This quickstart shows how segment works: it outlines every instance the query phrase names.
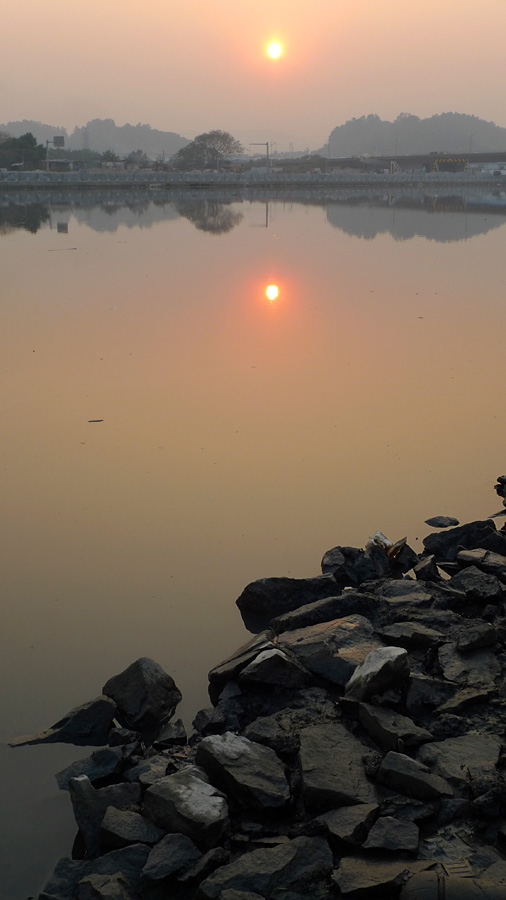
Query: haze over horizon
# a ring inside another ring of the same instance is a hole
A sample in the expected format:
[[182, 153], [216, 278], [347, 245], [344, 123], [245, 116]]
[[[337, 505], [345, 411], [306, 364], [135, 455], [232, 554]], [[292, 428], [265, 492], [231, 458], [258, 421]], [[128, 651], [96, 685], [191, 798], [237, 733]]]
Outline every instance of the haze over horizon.
[[[190, 138], [212, 128], [226, 129], [246, 145], [251, 141], [276, 141], [278, 150], [316, 148], [325, 144], [332, 129], [349, 119], [373, 113], [391, 121], [404, 111], [422, 117], [445, 112], [465, 112], [506, 127], [506, 112], [499, 99], [506, 0], [429, 0], [414, 7], [398, 0], [342, 0], [334, 5], [318, 0], [309, 7], [300, 0], [238, 4], [229, 0], [218, 0], [211, 5], [201, 0], [188, 0], [184, 7], [170, 7], [161, 0], [150, 0], [141, 7], [131, 2], [89, 0], [85, 9], [56, 0], [5, 0], [2, 17], [3, 35], [0, 75], [1, 94], [0, 121], [32, 119], [65, 127], [69, 131], [93, 118], [113, 118], [118, 125], [140, 122]], [[278, 39], [283, 51], [278, 59], [270, 59], [266, 51], [269, 41]]]

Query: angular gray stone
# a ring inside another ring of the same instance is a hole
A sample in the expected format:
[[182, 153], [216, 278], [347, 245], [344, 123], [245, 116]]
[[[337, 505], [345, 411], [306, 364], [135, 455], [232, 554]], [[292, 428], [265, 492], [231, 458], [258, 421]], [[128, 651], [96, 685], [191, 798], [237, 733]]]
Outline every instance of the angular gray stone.
[[100, 851], [100, 826], [107, 807], [112, 806], [120, 810], [130, 809], [140, 802], [141, 796], [140, 785], [122, 784], [107, 786], [100, 789], [94, 789], [87, 776], [83, 775], [70, 779], [68, 786], [75, 819], [83, 840], [88, 858], [98, 855]]
[[119, 849], [131, 844], [142, 843], [153, 845], [163, 837], [164, 831], [136, 812], [131, 810], [121, 810], [110, 805], [106, 810], [100, 828], [100, 839], [103, 846], [109, 850]]
[[150, 881], [158, 881], [175, 874], [181, 875], [188, 871], [203, 855], [188, 836], [180, 833], [172, 833], [165, 836], [151, 851], [143, 870], [143, 876]]
[[425, 716], [444, 703], [458, 691], [458, 686], [449, 682], [422, 675], [412, 674], [410, 680], [408, 691], [406, 697], [406, 710], [409, 714], [416, 717]]
[[212, 735], [205, 738], [198, 745], [196, 755], [196, 764], [204, 769], [213, 783], [217, 785], [239, 804], [253, 809], [278, 808], [286, 806], [290, 798], [290, 792], [283, 764], [272, 749], [227, 731], [224, 735]]
[[378, 804], [359, 804], [352, 806], [346, 806], [332, 810], [318, 817], [317, 822], [323, 824], [329, 837], [337, 839], [353, 846], [360, 846], [366, 838], [369, 831], [379, 815], [380, 808]]
[[274, 645], [272, 641], [273, 634], [269, 629], [256, 635], [249, 641], [236, 650], [232, 655], [212, 668], [208, 675], [209, 683], [209, 691], [212, 702], [216, 702], [222, 690], [229, 681], [235, 681], [240, 671], [244, 668], [262, 651], [268, 649], [273, 649]]
[[450, 578], [448, 584], [452, 589], [465, 592], [466, 599], [482, 604], [493, 603], [501, 600], [506, 597], [506, 589], [504, 585], [496, 575], [483, 573], [477, 566], [472, 565], [465, 568]]
[[424, 649], [435, 646], [445, 641], [446, 637], [442, 632], [417, 622], [398, 622], [388, 626], [378, 628], [377, 632], [388, 644], [408, 648], [419, 648]]
[[439, 582], [441, 578], [434, 556], [430, 554], [430, 556], [423, 558], [413, 569], [416, 579], [420, 581]]
[[300, 744], [298, 728], [294, 726], [293, 717], [288, 714], [279, 713], [271, 716], [257, 718], [244, 729], [243, 735], [250, 740], [268, 746], [277, 753], [287, 752], [292, 753], [299, 749]]
[[152, 745], [158, 749], [165, 749], [180, 745], [183, 746], [187, 743], [188, 737], [182, 719], [178, 719], [172, 723], [166, 723], [161, 729]]
[[465, 685], [473, 687], [491, 686], [500, 673], [500, 665], [492, 649], [488, 648], [479, 649], [469, 653], [462, 654], [458, 652], [457, 643], [447, 643], [438, 648], [438, 654], [439, 663], [446, 679], [456, 683], [460, 686]]
[[463, 550], [458, 552], [456, 559], [457, 563], [462, 566], [475, 566], [487, 574], [497, 575], [503, 581], [506, 574], [506, 556], [483, 549], [476, 549], [474, 550]]
[[402, 821], [390, 816], [384, 816], [377, 819], [362, 847], [366, 850], [397, 852], [408, 852], [416, 854], [418, 849], [419, 829], [415, 824], [406, 820]]
[[204, 735], [221, 733], [227, 729], [227, 721], [223, 709], [219, 706], [203, 709], [199, 710], [192, 722], [193, 727], [199, 734]]
[[304, 895], [314, 889], [315, 883], [328, 877], [332, 869], [333, 862], [331, 852], [326, 840], [321, 837], [299, 837], [271, 849], [259, 849], [244, 854], [233, 862], [220, 868], [201, 883], [196, 895], [196, 900], [223, 898], [224, 892], [231, 890], [253, 892], [268, 900], [289, 896], [292, 890]]
[[459, 520], [454, 517], [440, 515], [442, 516], [435, 516], [425, 520], [425, 524], [435, 528], [446, 528], [459, 525]]
[[347, 806], [360, 803], [374, 803], [377, 799], [375, 789], [367, 779], [361, 758], [368, 748], [364, 747], [357, 738], [350, 734], [340, 723], [333, 724], [308, 726], [300, 732], [300, 756], [302, 775], [302, 794], [306, 809], [315, 812], [324, 812], [340, 806]]
[[276, 634], [320, 624], [347, 617], [351, 615], [359, 615], [373, 622], [380, 614], [385, 604], [374, 594], [348, 588], [336, 595], [319, 600], [278, 616], [271, 620], [271, 626]]
[[308, 681], [308, 674], [299, 663], [289, 657], [281, 650], [273, 648], [262, 652], [238, 674], [238, 683], [242, 686], [276, 686], [280, 688], [295, 688], [300, 687]]
[[40, 895], [40, 900], [72, 900], [77, 897], [78, 885], [81, 880], [91, 875], [101, 875], [116, 876], [121, 873], [131, 884], [134, 890], [140, 891], [141, 873], [150, 851], [148, 845], [138, 844], [119, 850], [110, 852], [96, 859], [83, 861], [64, 858], [59, 860], [52, 875], [46, 883]]
[[378, 856], [372, 859], [367, 859], [352, 857], [345, 857], [340, 860], [339, 866], [332, 878], [343, 896], [369, 897], [373, 900], [380, 900], [389, 896], [388, 888], [404, 884], [410, 876], [421, 872], [434, 864], [432, 860], [423, 861], [419, 860], [413, 861], [401, 859], [390, 861]]
[[498, 533], [494, 521], [489, 519], [487, 520], [476, 521], [442, 532], [436, 532], [423, 539], [426, 553], [435, 555], [437, 561], [454, 561], [461, 549], [484, 549], [506, 555], [506, 540]]
[[449, 784], [442, 778], [433, 774], [428, 767], [419, 761], [415, 761], [408, 756], [390, 750], [381, 763], [377, 777], [380, 782], [404, 794], [423, 800], [427, 800], [453, 796], [453, 791]]
[[184, 884], [189, 883], [196, 886], [213, 872], [221, 866], [228, 864], [230, 860], [230, 852], [219, 846], [204, 853], [194, 865], [189, 869], [177, 874], [177, 880]]
[[167, 831], [184, 833], [199, 845], [211, 847], [218, 843], [228, 823], [228, 806], [224, 794], [207, 781], [207, 777], [203, 771], [194, 766], [187, 766], [174, 774], [165, 777], [148, 788], [144, 795], [144, 810], [156, 825]]
[[450, 783], [457, 785], [468, 784], [470, 779], [482, 777], [486, 775], [494, 779], [497, 773], [496, 769], [501, 751], [501, 742], [498, 737], [486, 734], [471, 733], [421, 747], [418, 751], [417, 758], [420, 762], [430, 766], [432, 770]]
[[432, 734], [427, 730], [418, 726], [409, 718], [401, 715], [385, 707], [378, 707], [361, 702], [359, 706], [359, 720], [362, 726], [372, 739], [384, 750], [398, 750], [400, 746], [407, 748], [414, 748], [433, 740]]
[[140, 894], [133, 887], [127, 878], [120, 873], [112, 875], [105, 875], [93, 874], [87, 876], [78, 883], [77, 896], [78, 900], [140, 900]]
[[479, 622], [467, 627], [465, 631], [460, 634], [457, 641], [457, 648], [460, 653], [467, 653], [481, 648], [494, 646], [497, 639], [497, 633], [495, 627], [491, 624], [487, 622], [479, 623]]
[[151, 728], [162, 722], [171, 718], [182, 696], [174, 681], [159, 664], [146, 657], [142, 657], [130, 665], [122, 672], [108, 680], [103, 688], [103, 693], [114, 700], [125, 723], [128, 727], [143, 729]]
[[38, 733], [16, 737], [9, 742], [9, 746], [13, 747], [31, 744], [63, 742], [90, 746], [107, 744], [108, 734], [117, 712], [115, 703], [105, 695], [99, 697], [72, 709], [61, 719], [49, 728]]
[[346, 685], [345, 692], [348, 697], [357, 700], [365, 700], [373, 695], [380, 694], [392, 687], [406, 682], [410, 674], [409, 670], [408, 655], [405, 649], [396, 647], [384, 647], [370, 652], [362, 664], [357, 667]]
[[348, 681], [358, 665], [363, 662], [370, 651], [381, 646], [375, 637], [371, 623], [361, 615], [352, 615], [339, 619], [306, 628], [283, 633], [276, 638], [276, 645], [294, 655], [307, 670], [335, 684], [344, 685]]
[[57, 773], [55, 777], [59, 788], [63, 790], [68, 789], [70, 779], [75, 778], [81, 775], [86, 775], [92, 783], [99, 781], [104, 778], [117, 774], [121, 768], [123, 760], [122, 747], [105, 747], [93, 752], [89, 757], [74, 762], [64, 769]]
[[481, 689], [471, 688], [464, 688], [456, 693], [434, 711], [434, 715], [443, 715], [448, 714], [461, 715], [463, 711], [476, 704], [484, 704], [493, 696], [495, 692], [493, 688], [485, 688]]
[[161, 753], [154, 756], [142, 760], [136, 765], [126, 771], [124, 776], [127, 781], [132, 782], [138, 781], [143, 787], [147, 787], [166, 776], [168, 767], [171, 761], [170, 754]]

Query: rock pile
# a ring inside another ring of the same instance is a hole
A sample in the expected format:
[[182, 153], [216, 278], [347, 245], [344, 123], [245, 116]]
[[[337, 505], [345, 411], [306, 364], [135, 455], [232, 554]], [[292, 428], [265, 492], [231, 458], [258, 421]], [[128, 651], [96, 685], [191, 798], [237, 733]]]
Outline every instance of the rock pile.
[[15, 740], [12, 744], [60, 740], [107, 745], [57, 775], [59, 786], [68, 789], [79, 831], [72, 859], [60, 859], [39, 900], [292, 900], [345, 898], [438, 898], [506, 898], [506, 748], [506, 525], [500, 531], [490, 518], [428, 535], [420, 557], [402, 541], [392, 549], [372, 541], [365, 550], [337, 546], [323, 555], [321, 576], [306, 579], [268, 578], [247, 585], [237, 602], [246, 624], [262, 631], [209, 673], [210, 708], [198, 712], [189, 742], [180, 721], [171, 722], [180, 694], [172, 679], [153, 660], [141, 659], [104, 685], [102, 696], [74, 711], [44, 733]]

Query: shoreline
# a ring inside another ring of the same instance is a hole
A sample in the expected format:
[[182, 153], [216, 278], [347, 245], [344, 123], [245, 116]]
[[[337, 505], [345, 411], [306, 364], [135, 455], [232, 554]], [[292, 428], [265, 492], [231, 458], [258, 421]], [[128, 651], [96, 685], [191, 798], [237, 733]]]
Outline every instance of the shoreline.
[[[44, 733], [15, 739], [12, 745], [61, 741], [102, 748], [57, 774], [58, 787], [69, 792], [79, 832], [72, 859], [60, 859], [39, 900], [86, 900], [94, 898], [205, 900], [306, 900], [308, 889], [316, 900], [339, 897], [414, 898], [418, 889], [437, 893], [439, 883], [465, 897], [506, 897], [506, 807], [504, 734], [506, 727], [506, 530], [502, 511], [491, 518], [464, 524], [441, 516], [427, 522], [432, 529], [419, 555], [402, 540], [393, 544], [377, 531], [364, 549], [336, 546], [323, 554], [322, 573], [311, 578], [262, 578], [247, 585], [236, 603], [253, 638], [209, 672], [210, 707], [197, 712], [189, 740], [175, 711], [181, 695], [172, 678], [153, 660], [139, 659], [105, 684], [99, 697], [72, 711]], [[506, 475], [495, 486], [500, 497], [506, 497]]]
[[365, 187], [423, 189], [438, 187], [478, 188], [483, 187], [487, 188], [506, 189], [506, 179], [457, 173], [396, 174], [392, 175], [285, 175], [255, 176], [239, 174], [190, 173], [185, 175], [173, 173], [130, 173], [122, 174], [77, 172], [73, 173], [28, 173], [0, 174], [0, 192], [35, 190], [94, 190], [107, 188], [113, 190], [134, 189], [148, 189], [154, 192], [178, 190], [207, 190], [213, 188], [233, 189], [247, 192], [257, 189], [281, 189], [293, 192], [310, 189], [330, 189], [334, 190]]

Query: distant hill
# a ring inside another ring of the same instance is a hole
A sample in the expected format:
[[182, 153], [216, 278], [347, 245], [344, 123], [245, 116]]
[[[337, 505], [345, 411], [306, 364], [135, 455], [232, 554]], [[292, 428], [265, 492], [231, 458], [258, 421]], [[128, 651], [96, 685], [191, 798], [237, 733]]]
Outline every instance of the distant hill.
[[55, 135], [63, 135], [65, 139], [65, 148], [73, 150], [90, 149], [101, 153], [109, 149], [122, 156], [138, 150], [154, 158], [162, 155], [171, 156], [188, 143], [187, 139], [176, 133], [153, 129], [147, 124], [117, 126], [113, 119], [93, 119], [83, 126], [77, 126], [70, 135], [64, 128], [30, 120], [12, 121], [0, 125], [0, 132], [6, 132], [16, 138], [27, 132], [32, 132], [38, 142], [45, 144], [46, 140], [52, 140]]
[[426, 153], [437, 152], [474, 152], [499, 150], [506, 151], [506, 129], [472, 115], [450, 112], [423, 119], [408, 113], [402, 113], [392, 122], [383, 120], [375, 114], [352, 119], [332, 130], [329, 136], [329, 146], [318, 151], [331, 157], [401, 155], [422, 152]]

